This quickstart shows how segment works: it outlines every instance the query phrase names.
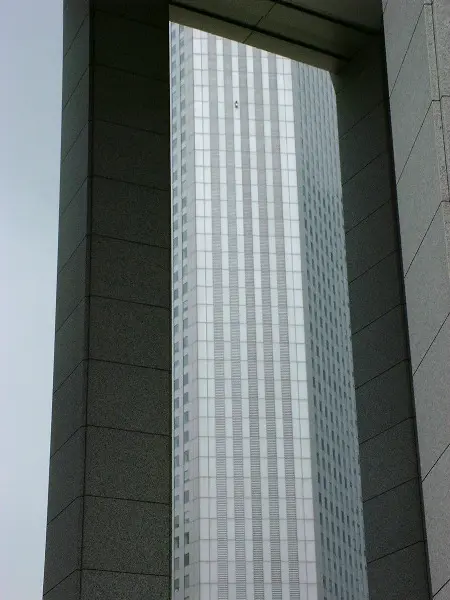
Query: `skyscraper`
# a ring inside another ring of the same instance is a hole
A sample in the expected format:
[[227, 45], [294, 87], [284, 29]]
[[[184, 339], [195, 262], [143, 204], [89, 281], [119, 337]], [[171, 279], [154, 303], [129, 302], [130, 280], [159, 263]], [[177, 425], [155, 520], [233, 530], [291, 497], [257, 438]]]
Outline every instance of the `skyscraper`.
[[335, 100], [333, 87], [328, 73], [292, 62], [294, 98], [294, 117], [296, 133], [296, 151], [301, 221], [302, 256], [306, 264], [303, 271], [305, 315], [305, 333], [307, 348], [308, 395], [315, 456], [313, 461], [315, 512], [320, 537], [317, 547], [320, 563], [320, 582], [324, 599], [367, 598], [367, 587], [356, 415], [351, 348], [346, 262]]
[[174, 508], [173, 576], [175, 600], [364, 599], [366, 594], [354, 400], [352, 390], [345, 264], [333, 92], [328, 76], [285, 59], [197, 31], [171, 25], [172, 93], [173, 288]]

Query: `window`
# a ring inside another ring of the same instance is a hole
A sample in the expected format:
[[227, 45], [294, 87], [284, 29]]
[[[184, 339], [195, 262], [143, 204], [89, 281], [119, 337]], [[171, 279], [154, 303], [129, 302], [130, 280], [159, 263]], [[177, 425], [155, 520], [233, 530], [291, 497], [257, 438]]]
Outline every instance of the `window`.
[[187, 552], [184, 556], [184, 567], [189, 566], [190, 562], [189, 552], [188, 554]]
[[176, 536], [174, 539], [174, 543], [175, 549], [179, 549], [179, 536]]
[[179, 569], [179, 557], [175, 557], [174, 562], [174, 569], [177, 570]]
[[174, 520], [174, 528], [178, 528], [179, 526], [179, 515], [175, 515]]
[[184, 544], [187, 545], [190, 543], [189, 538], [189, 532], [188, 532], [184, 534]]
[[184, 576], [184, 587], [187, 588], [188, 588], [190, 584], [189, 581], [189, 574], [188, 574]]
[[189, 413], [187, 410], [185, 413], [184, 411], [183, 420], [184, 424], [188, 423], [189, 421]]
[[189, 450], [185, 450], [184, 452], [184, 456], [183, 457], [184, 463], [190, 462], [189, 461]]
[[189, 502], [190, 496], [189, 490], [185, 490], [187, 491], [184, 491], [184, 502], [185, 504]]
[[179, 578], [176, 578], [174, 581], [174, 591], [179, 591], [180, 587], [180, 583]]

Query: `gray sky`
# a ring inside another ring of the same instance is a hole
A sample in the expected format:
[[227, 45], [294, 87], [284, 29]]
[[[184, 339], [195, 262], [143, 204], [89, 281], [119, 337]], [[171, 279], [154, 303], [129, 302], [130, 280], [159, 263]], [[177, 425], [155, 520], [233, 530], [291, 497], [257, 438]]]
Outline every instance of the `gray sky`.
[[0, 598], [7, 600], [41, 600], [45, 535], [52, 375], [59, 174], [62, 0], [1, 0], [0, 7], [0, 279], [2, 292], [0, 298], [0, 403]]

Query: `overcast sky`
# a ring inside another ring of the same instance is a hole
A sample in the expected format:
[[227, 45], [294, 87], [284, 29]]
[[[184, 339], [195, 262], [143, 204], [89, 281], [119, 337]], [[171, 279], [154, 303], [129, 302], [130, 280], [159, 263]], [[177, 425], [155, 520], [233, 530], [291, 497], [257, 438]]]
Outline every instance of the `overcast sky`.
[[62, 27], [62, 0], [0, 0], [0, 273], [1, 277], [0, 320], [0, 598], [6, 600], [41, 600], [42, 590], [48, 470], [56, 267], [58, 190], [59, 186], [60, 104]]

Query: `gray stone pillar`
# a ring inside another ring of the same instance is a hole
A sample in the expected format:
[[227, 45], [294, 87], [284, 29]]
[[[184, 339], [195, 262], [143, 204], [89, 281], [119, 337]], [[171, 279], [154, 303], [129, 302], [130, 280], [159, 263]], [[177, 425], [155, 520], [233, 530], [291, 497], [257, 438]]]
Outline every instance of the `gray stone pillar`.
[[351, 318], [357, 408], [369, 587], [371, 600], [424, 600], [429, 598], [429, 591], [420, 480], [416, 444], [416, 429], [411, 384], [411, 369], [398, 229], [394, 172], [392, 156], [383, 41], [375, 36], [373, 42], [335, 80], [338, 113]]
[[67, 0], [64, 9], [64, 42], [60, 217], [53, 410], [44, 599], [49, 600], [168, 600], [170, 596], [171, 500], [171, 330], [169, 116], [168, 0]]
[[432, 592], [435, 600], [448, 600], [450, 596], [450, 276], [450, 215], [449, 192], [450, 142], [450, 0], [414, 1], [389, 0], [384, 11], [385, 40], [399, 213], [413, 376], [422, 484]]

